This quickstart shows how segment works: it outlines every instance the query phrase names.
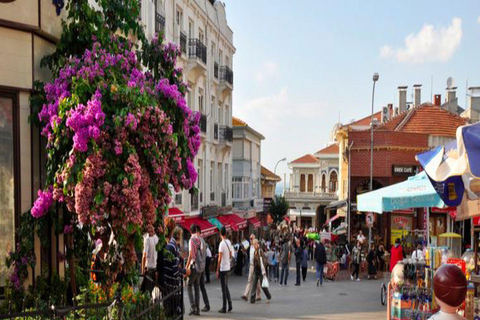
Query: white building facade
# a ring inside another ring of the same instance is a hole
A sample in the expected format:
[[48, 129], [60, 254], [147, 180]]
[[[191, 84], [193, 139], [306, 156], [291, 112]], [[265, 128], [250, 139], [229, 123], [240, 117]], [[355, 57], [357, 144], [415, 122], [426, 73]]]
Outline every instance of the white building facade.
[[198, 180], [196, 184], [198, 195], [187, 191], [183, 191], [175, 195], [173, 205], [188, 215], [198, 215], [202, 207], [209, 206], [223, 207], [222, 212], [231, 211], [232, 201], [232, 146], [233, 142], [232, 127], [232, 105], [233, 77], [232, 64], [235, 51], [233, 44], [233, 32], [227, 25], [225, 6], [221, 1], [203, 0], [142, 0], [141, 5], [142, 20], [145, 24], [147, 37], [152, 38], [156, 32], [164, 32], [166, 41], [179, 45], [182, 53], [177, 63], [183, 70], [184, 81], [189, 84], [190, 89], [187, 95], [187, 103], [192, 110], [201, 112], [201, 133], [202, 143], [195, 161], [195, 165], [198, 171]]

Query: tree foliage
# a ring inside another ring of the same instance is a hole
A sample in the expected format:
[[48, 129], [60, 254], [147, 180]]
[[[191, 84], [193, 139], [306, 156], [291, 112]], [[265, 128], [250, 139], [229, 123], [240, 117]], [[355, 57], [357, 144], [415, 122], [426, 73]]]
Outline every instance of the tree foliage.
[[270, 214], [275, 224], [278, 224], [284, 220], [289, 208], [289, 204], [285, 197], [283, 196], [275, 195], [270, 204], [269, 209]]

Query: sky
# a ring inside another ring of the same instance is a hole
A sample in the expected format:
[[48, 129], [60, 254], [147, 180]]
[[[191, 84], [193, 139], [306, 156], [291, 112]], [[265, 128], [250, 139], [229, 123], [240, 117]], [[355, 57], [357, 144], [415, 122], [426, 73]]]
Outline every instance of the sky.
[[233, 62], [234, 80], [233, 115], [240, 118], [266, 137], [262, 142], [262, 164], [273, 171], [277, 161], [285, 157], [288, 161], [278, 164], [277, 173], [282, 177], [288, 170], [287, 163], [309, 153], [313, 154], [331, 141], [331, 131], [337, 122], [345, 123], [368, 116], [371, 112], [372, 78], [374, 72], [379, 72], [380, 78], [376, 85], [375, 112], [389, 103], [398, 104], [397, 86], [408, 85], [408, 101], [412, 100], [413, 84], [422, 84], [422, 102], [431, 101], [431, 92], [445, 98], [446, 78], [453, 77], [458, 88], [457, 95], [460, 106], [465, 107], [467, 81], [469, 86], [480, 86], [480, 3], [476, 1], [395, 1], [373, 0], [366, 1], [286, 0], [222, 0], [226, 3], [227, 21], [234, 33], [234, 44], [236, 51]]

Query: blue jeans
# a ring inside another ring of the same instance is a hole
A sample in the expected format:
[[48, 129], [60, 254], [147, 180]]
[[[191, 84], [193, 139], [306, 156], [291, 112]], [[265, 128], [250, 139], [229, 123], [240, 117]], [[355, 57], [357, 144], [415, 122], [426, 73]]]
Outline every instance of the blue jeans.
[[316, 262], [316, 279], [319, 280], [320, 280], [320, 284], [323, 284], [324, 265], [325, 264], [321, 264], [318, 262]]
[[283, 261], [282, 263], [282, 267], [280, 280], [280, 284], [281, 284], [285, 283], [283, 284], [287, 285], [287, 282], [289, 270], [289, 266], [288, 262], [284, 263]]

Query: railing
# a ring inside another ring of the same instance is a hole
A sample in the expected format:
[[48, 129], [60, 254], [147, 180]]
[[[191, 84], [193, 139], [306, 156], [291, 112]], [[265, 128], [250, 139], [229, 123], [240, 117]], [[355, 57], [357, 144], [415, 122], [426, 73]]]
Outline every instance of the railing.
[[220, 80], [223, 80], [227, 82], [232, 85], [233, 85], [233, 71], [227, 66], [223, 66], [221, 67], [220, 68]]
[[180, 33], [180, 43], [181, 51], [186, 54], [187, 52], [187, 37], [185, 33], [181, 32]]
[[210, 201], [215, 201], [215, 192], [210, 192]]
[[285, 197], [288, 198], [307, 198], [312, 199], [316, 198], [321, 199], [329, 199], [329, 200], [333, 199], [333, 200], [338, 198], [336, 192], [300, 192], [286, 191], [285, 193]]
[[226, 206], [226, 197], [227, 199], [226, 195], [227, 196], [225, 192], [224, 191], [221, 195], [221, 206], [224, 207]]
[[192, 194], [191, 197], [191, 209], [193, 210], [197, 210], [199, 207], [199, 196], [196, 194]]
[[217, 123], [215, 123], [214, 126], [214, 139], [218, 139], [219, 127]]
[[223, 126], [220, 126], [220, 141], [223, 143], [229, 141], [227, 142], [232, 142], [233, 140], [233, 129], [230, 127], [225, 125], [221, 125]]
[[202, 113], [200, 120], [200, 126], [201, 132], [206, 133], [207, 131], [207, 116], [203, 114]]
[[200, 59], [206, 64], [207, 62], [207, 50], [205, 45], [198, 39], [190, 39], [189, 42], [189, 57], [196, 57]]
[[218, 79], [219, 77], [219, 64], [216, 62], [214, 62], [214, 78]]
[[165, 17], [160, 14], [161, 13], [156, 12], [155, 19], [155, 32], [157, 33], [161, 31], [164, 31], [165, 27]]
[[123, 303], [118, 294], [116, 298], [112, 301], [104, 303], [86, 303], [81, 305], [67, 306], [57, 306], [53, 305], [47, 309], [39, 310], [31, 310], [26, 308], [20, 312], [10, 312], [7, 314], [0, 314], [0, 319], [5, 319], [14, 320], [19, 319], [58, 320], [65, 319], [88, 320], [115, 319], [122, 320], [156, 319], [163, 320], [179, 320], [183, 319], [184, 312], [183, 295], [183, 282], [181, 278], [178, 285], [163, 285], [161, 292], [164, 297], [153, 300], [148, 298], [142, 302], [137, 302], [132, 309], [123, 307]]

